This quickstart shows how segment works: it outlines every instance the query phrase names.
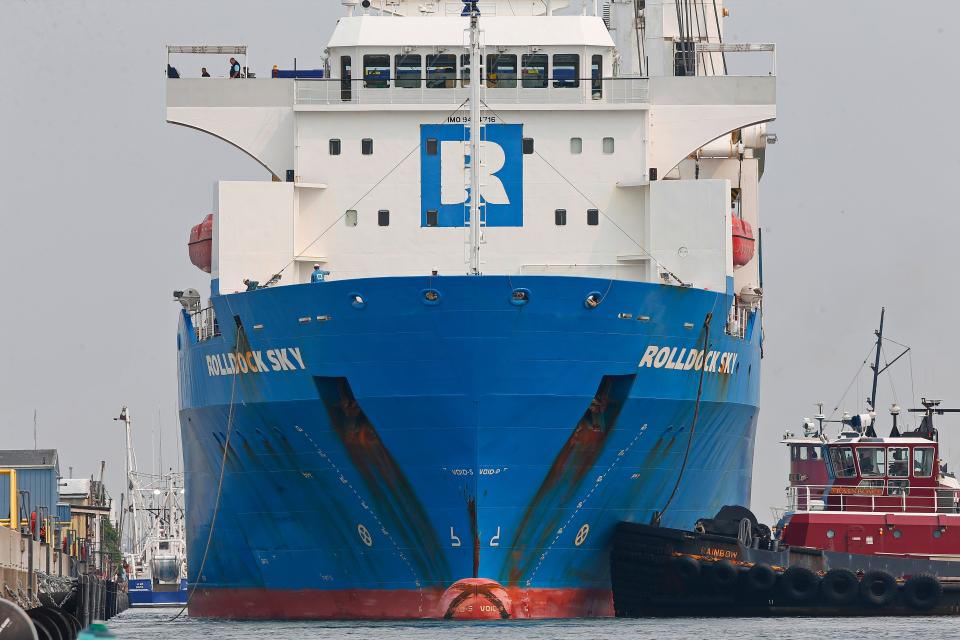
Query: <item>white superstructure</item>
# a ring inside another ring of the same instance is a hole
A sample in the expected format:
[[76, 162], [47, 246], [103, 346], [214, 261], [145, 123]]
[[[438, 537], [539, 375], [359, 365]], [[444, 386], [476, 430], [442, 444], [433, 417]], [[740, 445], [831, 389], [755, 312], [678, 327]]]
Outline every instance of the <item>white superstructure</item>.
[[[760, 51], [772, 57], [772, 46], [724, 43], [722, 2], [607, 0], [587, 3], [586, 15], [558, 15], [572, 10], [567, 0], [481, 2], [481, 115], [485, 131], [478, 165], [482, 203], [478, 272], [485, 274], [583, 275], [687, 285], [714, 290], [754, 290], [759, 284], [759, 259], [734, 269], [731, 226], [734, 215], [758, 228], [758, 184], [768, 137], [763, 124], [775, 118], [775, 75], [727, 76], [729, 51]], [[167, 120], [221, 137], [262, 163], [273, 181], [219, 182], [214, 220], [212, 275], [220, 292], [240, 291], [244, 277], [263, 282], [282, 271], [278, 286], [306, 282], [316, 262], [334, 279], [429, 274], [453, 275], [471, 272], [469, 133], [470, 95], [469, 19], [460, 16], [462, 2], [373, 0], [368, 7], [349, 1], [326, 49], [326, 79], [176, 78], [167, 82]]]

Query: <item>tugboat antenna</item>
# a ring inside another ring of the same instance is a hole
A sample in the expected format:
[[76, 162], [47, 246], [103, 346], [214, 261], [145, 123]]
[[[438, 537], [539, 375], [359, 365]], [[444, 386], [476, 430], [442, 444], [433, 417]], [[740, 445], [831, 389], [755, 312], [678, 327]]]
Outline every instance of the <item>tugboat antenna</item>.
[[[872, 413], [876, 413], [876, 405], [878, 380], [880, 372], [880, 360], [882, 348], [883, 332], [885, 308], [882, 308], [879, 328], [875, 333], [877, 339], [875, 351], [875, 361], [871, 368], [873, 372], [872, 389], [869, 401], [870, 409]], [[874, 429], [871, 424], [870, 430]]]

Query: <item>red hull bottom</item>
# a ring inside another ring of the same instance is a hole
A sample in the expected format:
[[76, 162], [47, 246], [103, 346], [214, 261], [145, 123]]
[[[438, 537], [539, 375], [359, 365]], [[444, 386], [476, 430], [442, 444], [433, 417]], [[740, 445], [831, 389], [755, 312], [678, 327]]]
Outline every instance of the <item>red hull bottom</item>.
[[611, 591], [607, 589], [577, 589], [573, 588], [537, 589], [503, 587], [492, 581], [459, 581], [448, 590], [331, 590], [197, 589], [190, 601], [189, 612], [191, 616], [233, 619], [344, 620], [452, 619], [513, 619], [611, 617], [614, 613]]

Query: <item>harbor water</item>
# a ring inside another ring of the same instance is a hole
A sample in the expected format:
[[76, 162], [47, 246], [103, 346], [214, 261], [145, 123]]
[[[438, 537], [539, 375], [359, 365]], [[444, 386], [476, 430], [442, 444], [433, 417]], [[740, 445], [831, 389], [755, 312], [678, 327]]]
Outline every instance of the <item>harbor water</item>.
[[420, 640], [497, 640], [507, 637], [519, 640], [658, 640], [662, 638], [726, 638], [749, 637], [754, 640], [818, 639], [827, 634], [834, 640], [870, 638], [876, 640], [916, 636], [935, 637], [954, 637], [956, 620], [950, 617], [870, 618], [793, 618], [723, 619], [701, 618], [667, 619], [603, 619], [482, 622], [476, 623], [431, 621], [416, 622], [238, 622], [184, 617], [171, 621], [178, 609], [128, 610], [110, 622], [110, 628], [119, 638], [197, 640], [211, 638], [222, 640], [250, 640], [268, 637], [284, 640], [368, 639], [387, 640], [416, 638]]

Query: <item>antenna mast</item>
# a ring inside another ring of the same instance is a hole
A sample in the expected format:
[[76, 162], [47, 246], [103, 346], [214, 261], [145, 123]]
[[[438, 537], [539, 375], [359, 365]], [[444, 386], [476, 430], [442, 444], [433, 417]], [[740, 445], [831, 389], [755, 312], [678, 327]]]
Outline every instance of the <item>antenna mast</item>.
[[470, 52], [471, 82], [469, 131], [470, 135], [470, 199], [469, 222], [470, 241], [469, 274], [480, 275], [480, 196], [481, 132], [482, 126], [480, 112], [481, 62], [482, 53], [481, 49], [479, 23], [480, 12], [476, 0], [463, 0], [464, 6], [461, 16], [470, 18]]
[[882, 347], [884, 319], [885, 313], [885, 308], [881, 308], [880, 328], [875, 333], [877, 340], [875, 351], [875, 362], [871, 367], [873, 371], [872, 389], [869, 401], [871, 413], [876, 411], [876, 403], [878, 380], [881, 371], [879, 367]]

